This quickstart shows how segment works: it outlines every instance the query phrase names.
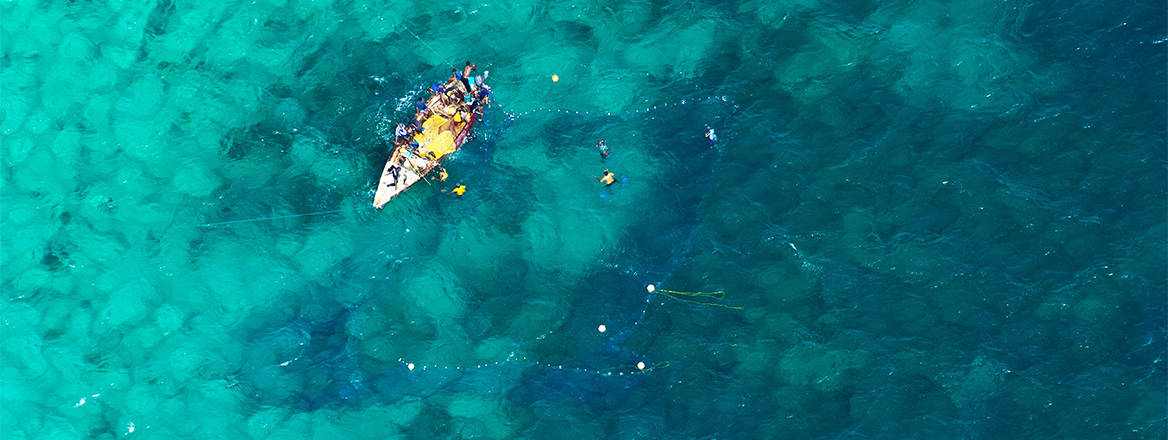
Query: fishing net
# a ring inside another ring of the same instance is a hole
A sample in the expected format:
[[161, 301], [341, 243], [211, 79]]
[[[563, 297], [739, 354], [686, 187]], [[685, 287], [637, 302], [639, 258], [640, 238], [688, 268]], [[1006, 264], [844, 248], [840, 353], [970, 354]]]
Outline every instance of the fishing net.
[[422, 148], [422, 153], [432, 153], [440, 158], [453, 152], [456, 149], [454, 137], [456, 131], [461, 129], [466, 122], [457, 119], [451, 120], [439, 115], [433, 115], [423, 123], [424, 132], [415, 136], [415, 138]]

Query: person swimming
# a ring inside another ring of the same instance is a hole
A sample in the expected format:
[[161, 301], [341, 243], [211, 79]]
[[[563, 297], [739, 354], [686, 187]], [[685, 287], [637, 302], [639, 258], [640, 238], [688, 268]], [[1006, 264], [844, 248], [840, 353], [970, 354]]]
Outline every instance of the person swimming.
[[717, 137], [715, 133], [714, 129], [710, 128], [705, 135], [705, 136], [709, 141], [711, 145], [712, 145], [717, 142]]
[[615, 183], [615, 174], [611, 172], [607, 168], [603, 172], [603, 177], [592, 176], [600, 182], [605, 184], [606, 186], [610, 186]]
[[602, 159], [602, 162], [605, 162], [607, 158], [610, 153], [609, 147], [605, 144], [605, 140], [601, 139], [597, 144], [597, 147]]
[[467, 188], [464, 184], [459, 183], [455, 188], [449, 191], [450, 193], [455, 195], [460, 198], [464, 195], [467, 189]]

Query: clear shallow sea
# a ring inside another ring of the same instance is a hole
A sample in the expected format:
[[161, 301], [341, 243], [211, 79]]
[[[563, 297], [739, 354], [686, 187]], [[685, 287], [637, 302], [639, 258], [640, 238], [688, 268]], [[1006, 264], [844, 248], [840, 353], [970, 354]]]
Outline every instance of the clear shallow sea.
[[[438, 4], [430, 2], [25, 2], [0, 3], [0, 240], [0, 437], [11, 439], [90, 438], [1166, 438], [1166, 382], [1166, 13], [1162, 2], [815, 1]], [[453, 182], [418, 186], [380, 212], [367, 208], [387, 149], [380, 142], [394, 122], [407, 117], [408, 100], [467, 59], [490, 71], [497, 101], [471, 142], [446, 163]], [[646, 283], [678, 291], [725, 291], [724, 309], [645, 295]], [[608, 167], [622, 183], [606, 189], [590, 178]], [[470, 188], [462, 200], [437, 192], [459, 181]], [[603, 137], [614, 151], [604, 164], [592, 146]], [[710, 125], [722, 140], [712, 149], [701, 136]]]

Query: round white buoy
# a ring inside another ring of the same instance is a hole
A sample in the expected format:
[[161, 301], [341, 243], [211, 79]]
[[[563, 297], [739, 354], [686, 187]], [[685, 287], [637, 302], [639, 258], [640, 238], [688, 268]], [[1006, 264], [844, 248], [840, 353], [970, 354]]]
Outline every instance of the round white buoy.
[[655, 291], [655, 287], [653, 284], [649, 284], [646, 288], [649, 293], [651, 293]]
[[411, 363], [408, 363], [407, 366], [408, 370], [413, 371], [415, 368], [415, 364]]
[[597, 327], [598, 332], [602, 333], [606, 332], [607, 329], [605, 325], [602, 324]]
[[636, 366], [637, 366], [638, 370], [644, 370], [645, 366], [646, 366], [644, 362], [638, 362]]

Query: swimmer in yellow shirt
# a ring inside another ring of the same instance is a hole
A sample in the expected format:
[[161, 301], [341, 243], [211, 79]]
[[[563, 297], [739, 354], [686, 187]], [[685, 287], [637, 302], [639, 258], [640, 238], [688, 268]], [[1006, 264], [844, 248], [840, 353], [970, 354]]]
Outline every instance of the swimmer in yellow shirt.
[[603, 177], [592, 176], [600, 182], [605, 184], [607, 186], [611, 186], [615, 181], [615, 174], [606, 169], [603, 173]]
[[460, 198], [464, 195], [467, 189], [468, 188], [464, 185], [460, 183], [453, 189], [449, 191], [451, 193], [455, 195]]

